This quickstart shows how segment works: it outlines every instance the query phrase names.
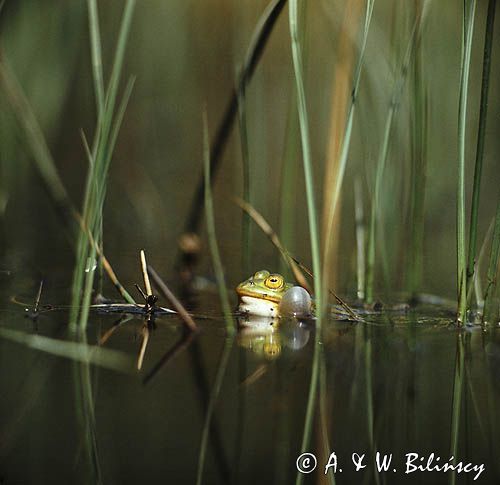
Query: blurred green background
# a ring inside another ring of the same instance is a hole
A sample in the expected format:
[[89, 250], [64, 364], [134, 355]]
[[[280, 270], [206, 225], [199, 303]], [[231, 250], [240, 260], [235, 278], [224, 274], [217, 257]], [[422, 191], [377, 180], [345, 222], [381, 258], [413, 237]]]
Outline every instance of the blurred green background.
[[[137, 4], [125, 59], [123, 84], [131, 74], [137, 78], [111, 164], [104, 218], [104, 245], [106, 254], [126, 286], [138, 279], [138, 249], [145, 248], [151, 261], [167, 278], [171, 276], [178, 242], [195, 187], [202, 172], [202, 113], [206, 106], [210, 134], [214, 134], [237, 79], [254, 27], [268, 2], [257, 0], [228, 1], [142, 0]], [[10, 63], [42, 126], [62, 178], [75, 204], [80, 208], [87, 166], [80, 129], [91, 139], [95, 120], [86, 2], [59, 0], [7, 0], [0, 14], [0, 55]], [[422, 27], [422, 77], [428, 97], [426, 158], [427, 174], [422, 290], [454, 297], [456, 290], [455, 214], [457, 163], [457, 123], [461, 35], [461, 3], [450, 0], [431, 1]], [[339, 235], [337, 285], [339, 293], [355, 295], [356, 265], [353, 188], [356, 177], [362, 184], [365, 213], [369, 212], [375, 169], [394, 81], [410, 34], [414, 13], [409, 2], [376, 0], [369, 36], [341, 205], [341, 217], [334, 231]], [[0, 93], [0, 166], [1, 264], [3, 269], [33, 268], [66, 284], [70, 279], [74, 259], [55, 212], [31, 161], [31, 157], [7, 99]], [[280, 224], [280, 194], [288, 121], [292, 112], [293, 80], [287, 7], [283, 10], [248, 89], [245, 104], [253, 204], [278, 231]], [[339, 58], [338, 41], [345, 34], [355, 43], [358, 33], [347, 30], [342, 20], [349, 1], [319, 1], [306, 3], [306, 88], [318, 205], [322, 200], [324, 166], [330, 134], [330, 116], [339, 94], [331, 88]], [[411, 221], [409, 215], [412, 92], [410, 79], [406, 80], [401, 105], [397, 112], [383, 182], [376, 276], [377, 290], [403, 291]], [[246, 276], [242, 271], [241, 211], [230, 198], [242, 192], [241, 145], [236, 124], [224, 155], [214, 190], [217, 231], [228, 284], [233, 285]], [[499, 75], [497, 27], [494, 42], [479, 229], [480, 244], [494, 215], [500, 182], [498, 123], [500, 96], [496, 84]], [[478, 2], [473, 43], [466, 143], [468, 205], [470, 201], [477, 130], [486, 8], [486, 2]], [[293, 216], [293, 239], [289, 246], [295, 256], [310, 266], [309, 236], [300, 151], [295, 149], [291, 159], [298, 168], [293, 207], [286, 207]], [[105, 76], [109, 73], [124, 1], [110, 0], [99, 3]], [[251, 268], [278, 269], [279, 255], [259, 229], [252, 230]], [[206, 243], [200, 272], [212, 273]], [[385, 284], [382, 277], [384, 263], [387, 267]]]

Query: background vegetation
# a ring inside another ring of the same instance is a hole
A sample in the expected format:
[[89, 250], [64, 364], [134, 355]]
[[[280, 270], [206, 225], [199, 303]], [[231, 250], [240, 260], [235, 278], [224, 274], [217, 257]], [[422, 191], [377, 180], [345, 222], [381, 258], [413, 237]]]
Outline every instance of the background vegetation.
[[[206, 106], [209, 133], [213, 137], [244, 60], [252, 33], [267, 1], [171, 1], [149, 0], [137, 3], [125, 55], [121, 91], [131, 74], [137, 77], [111, 162], [104, 208], [104, 240], [106, 253], [126, 284], [136, 275], [138, 249], [144, 246], [154, 265], [166, 275], [172, 275], [177, 243], [198, 178], [202, 176], [203, 146], [202, 114]], [[402, 90], [399, 107], [394, 114], [385, 167], [380, 177], [374, 278], [376, 293], [408, 290], [416, 276], [418, 290], [456, 297], [456, 204], [458, 108], [462, 36], [462, 3], [450, 0], [426, 3], [420, 35]], [[79, 130], [83, 129], [91, 140], [96, 120], [86, 2], [7, 0], [0, 15], [1, 57], [9, 63], [38, 118], [62, 178], [75, 205], [81, 208], [88, 163]], [[287, 8], [279, 19], [243, 100], [252, 203], [281, 234], [292, 253], [310, 267], [310, 244], [300, 145], [295, 132], [294, 78]], [[369, 30], [338, 217], [332, 230], [338, 242], [333, 263], [335, 286], [340, 293], [354, 295], [357, 287], [354, 182], [359, 185], [365, 225], [370, 213], [378, 160], [391, 100], [415, 21], [416, 9], [398, 1], [376, 0]], [[332, 141], [339, 126], [331, 121], [345, 116], [352, 87], [352, 71], [358, 59], [365, 5], [341, 1], [308, 2], [305, 13], [304, 78], [308, 112], [311, 151], [318, 208], [320, 215]], [[2, 231], [2, 265], [8, 268], [34, 268], [61, 281], [72, 272], [74, 260], [57, 217], [31, 162], [31, 156], [8, 101], [1, 95], [0, 100], [0, 204]], [[214, 188], [215, 222], [228, 285], [233, 285], [245, 276], [242, 266], [241, 211], [230, 198], [242, 193], [242, 150], [237, 128], [233, 130]], [[468, 220], [476, 146], [487, 2], [478, 2], [473, 31], [465, 147], [466, 215]], [[483, 176], [479, 213], [478, 247], [482, 244], [495, 213], [498, 193], [500, 147], [497, 132], [500, 101], [498, 90], [491, 88], [486, 128]], [[109, 79], [124, 1], [99, 2], [105, 82]], [[416, 264], [411, 265], [415, 220], [412, 214], [415, 180], [421, 176], [425, 187], [423, 247]], [[251, 231], [251, 269], [279, 269], [279, 254], [258, 230]], [[498, 80], [498, 27], [494, 33], [491, 79]], [[285, 163], [287, 174], [297, 170], [286, 191], [293, 202], [283, 202], [281, 190]], [[206, 243], [201, 272], [210, 273], [210, 254]], [[487, 245], [482, 270], [485, 274], [489, 250]], [[347, 82], [338, 81], [343, 69]], [[423, 276], [409, 274], [412, 267]]]

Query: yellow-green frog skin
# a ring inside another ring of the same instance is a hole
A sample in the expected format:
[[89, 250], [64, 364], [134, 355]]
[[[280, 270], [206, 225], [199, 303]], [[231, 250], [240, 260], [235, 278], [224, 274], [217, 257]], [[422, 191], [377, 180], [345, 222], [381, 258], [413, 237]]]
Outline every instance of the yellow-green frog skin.
[[251, 277], [238, 285], [236, 289], [239, 299], [239, 311], [250, 314], [271, 317], [279, 316], [279, 306], [286, 291], [293, 287], [291, 283], [286, 283], [282, 275], [278, 274], [272, 274], [266, 270], [262, 270], [257, 272]]

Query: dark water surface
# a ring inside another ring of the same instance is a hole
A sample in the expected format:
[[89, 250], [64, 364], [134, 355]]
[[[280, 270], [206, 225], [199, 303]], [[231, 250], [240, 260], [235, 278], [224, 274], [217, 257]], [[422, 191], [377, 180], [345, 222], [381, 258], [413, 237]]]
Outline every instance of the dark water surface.
[[[141, 372], [135, 369], [144, 324], [139, 317], [119, 325], [104, 347], [122, 352], [129, 362], [122, 372], [91, 366], [88, 374], [95, 403], [95, 448], [86, 439], [92, 420], [77, 402], [82, 401], [82, 364], [0, 338], [0, 478], [4, 484], [59, 483], [95, 483], [97, 468], [103, 483], [123, 484], [152, 483], [196, 483], [204, 426], [217, 375], [223, 379], [210, 419], [202, 477], [205, 484], [242, 483], [294, 484], [297, 475], [296, 460], [300, 453], [313, 362], [315, 325], [285, 322], [274, 332], [246, 328], [229, 341], [225, 336], [224, 319], [216, 317], [197, 319], [202, 331], [169, 359], [173, 349], [183, 338], [183, 324], [176, 316], [156, 318]], [[460, 332], [450, 324], [451, 314], [428, 307], [405, 314], [389, 313], [369, 317], [368, 323], [355, 325], [336, 321], [326, 321], [319, 351], [319, 402], [322, 415], [317, 411], [309, 450], [318, 457], [318, 469], [305, 477], [305, 483], [321, 483], [329, 451], [336, 453], [338, 460], [336, 483], [450, 483], [450, 472], [415, 472], [405, 475], [407, 453], [418, 453], [426, 462], [431, 452], [440, 457], [440, 462], [449, 461], [452, 436], [458, 439], [458, 460], [486, 467], [474, 482], [475, 471], [457, 475], [457, 483], [500, 483], [499, 409], [500, 399], [500, 338], [496, 331], [466, 330]], [[68, 310], [62, 309], [41, 314], [36, 323], [25, 317], [24, 307], [10, 302], [12, 284], [2, 286], [0, 327], [60, 339], [67, 339]], [[91, 314], [86, 338], [92, 345], [115, 324], [119, 316]], [[452, 426], [455, 380], [462, 385], [462, 402], [458, 425]], [[390, 471], [376, 474], [375, 461], [376, 452], [393, 455]], [[202, 299], [205, 315], [215, 315], [215, 294]], [[356, 473], [351, 454], [365, 454], [366, 468]], [[219, 366], [224, 349], [230, 354], [225, 369]]]

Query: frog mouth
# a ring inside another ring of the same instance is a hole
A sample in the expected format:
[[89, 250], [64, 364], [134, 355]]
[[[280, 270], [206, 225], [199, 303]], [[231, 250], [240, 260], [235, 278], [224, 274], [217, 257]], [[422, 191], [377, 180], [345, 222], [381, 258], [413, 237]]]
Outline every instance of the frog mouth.
[[260, 293], [251, 292], [241, 288], [237, 288], [236, 291], [240, 298], [244, 297], [248, 297], [273, 303], [279, 304], [281, 300], [280, 299], [279, 297], [274, 296], [264, 293], [260, 294]]

